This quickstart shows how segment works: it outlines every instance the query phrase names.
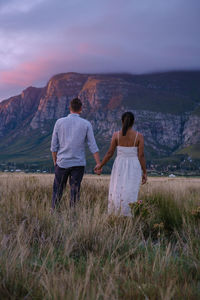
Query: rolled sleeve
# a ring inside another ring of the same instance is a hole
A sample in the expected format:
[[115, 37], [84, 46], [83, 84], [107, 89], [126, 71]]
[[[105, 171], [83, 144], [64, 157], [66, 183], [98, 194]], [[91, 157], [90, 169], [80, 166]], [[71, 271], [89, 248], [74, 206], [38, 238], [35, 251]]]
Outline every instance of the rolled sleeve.
[[87, 137], [87, 143], [90, 150], [92, 154], [97, 153], [95, 152], [99, 152], [99, 150], [94, 137], [93, 129], [91, 123], [88, 124]]
[[56, 121], [56, 124], [55, 124], [52, 136], [51, 145], [51, 149], [50, 147], [51, 152], [57, 152], [59, 149], [59, 144], [58, 133], [57, 129], [58, 125]]

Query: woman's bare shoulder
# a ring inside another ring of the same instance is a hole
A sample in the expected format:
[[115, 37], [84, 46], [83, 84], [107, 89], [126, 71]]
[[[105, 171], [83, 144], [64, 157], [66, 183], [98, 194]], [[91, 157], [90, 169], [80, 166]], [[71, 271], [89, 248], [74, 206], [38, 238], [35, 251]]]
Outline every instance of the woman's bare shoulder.
[[144, 138], [144, 137], [142, 133], [138, 132], [138, 138], [140, 141], [145, 139]]
[[132, 129], [132, 132], [133, 134], [138, 136], [139, 139], [139, 137], [143, 137], [143, 136], [139, 131]]
[[143, 134], [139, 132], [138, 133], [138, 137], [143, 137]]
[[116, 132], [114, 132], [112, 136], [112, 140], [115, 139], [117, 140], [118, 138], [118, 134], [119, 134], [117, 130]]
[[121, 131], [119, 130], [120, 131], [116, 131], [113, 133], [113, 137], [117, 137], [119, 133], [120, 135]]

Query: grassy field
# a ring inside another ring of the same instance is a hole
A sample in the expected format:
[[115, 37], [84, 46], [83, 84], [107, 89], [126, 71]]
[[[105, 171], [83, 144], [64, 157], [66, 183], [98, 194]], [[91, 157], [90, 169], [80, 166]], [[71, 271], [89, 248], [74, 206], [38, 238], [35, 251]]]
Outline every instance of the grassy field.
[[69, 194], [67, 190], [64, 194], [60, 210], [52, 215], [50, 211], [53, 176], [48, 174], [40, 175], [10, 174], [0, 173], [0, 299], [106, 299], [110, 300], [119, 299], [200, 299], [200, 179], [177, 178], [173, 179], [165, 178], [150, 178], [148, 184], [142, 187], [138, 198], [143, 202], [132, 206], [133, 218], [112, 217], [107, 215], [107, 200], [109, 176], [85, 176], [82, 186], [81, 201], [74, 211], [70, 210], [68, 204]]

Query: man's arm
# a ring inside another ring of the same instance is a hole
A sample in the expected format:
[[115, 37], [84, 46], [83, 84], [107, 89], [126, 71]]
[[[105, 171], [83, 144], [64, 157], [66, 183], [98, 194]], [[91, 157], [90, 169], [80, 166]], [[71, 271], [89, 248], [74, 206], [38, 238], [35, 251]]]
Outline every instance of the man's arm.
[[96, 143], [92, 127], [93, 126], [89, 123], [88, 129], [87, 132], [87, 142], [90, 152], [92, 153], [95, 160], [97, 164], [100, 163], [99, 152], [99, 150]]
[[[93, 154], [94, 159], [96, 163], [96, 165], [99, 165], [100, 163], [99, 150], [96, 143], [93, 131], [92, 125], [89, 123], [88, 129], [87, 132], [87, 143], [91, 153]], [[101, 170], [99, 171], [95, 172], [99, 175], [101, 174]]]
[[100, 164], [100, 161], [99, 152], [97, 152], [93, 154], [93, 156], [96, 162], [96, 164]]
[[52, 153], [53, 163], [54, 161], [54, 166], [56, 165], [57, 157], [57, 152], [59, 148], [59, 142], [57, 130], [57, 121], [56, 124], [55, 124], [52, 136], [51, 145], [51, 149], [50, 149]]

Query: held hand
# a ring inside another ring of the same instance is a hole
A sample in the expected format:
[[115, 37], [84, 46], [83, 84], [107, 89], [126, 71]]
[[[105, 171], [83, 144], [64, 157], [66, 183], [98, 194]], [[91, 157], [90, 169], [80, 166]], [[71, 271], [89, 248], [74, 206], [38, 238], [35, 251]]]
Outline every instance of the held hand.
[[102, 171], [101, 165], [99, 164], [97, 164], [94, 169], [94, 172], [98, 175], [100, 175]]
[[101, 172], [101, 170], [98, 170], [94, 172], [98, 175], [101, 175], [102, 170]]
[[145, 184], [147, 181], [147, 173], [143, 173], [142, 178], [142, 184]]

